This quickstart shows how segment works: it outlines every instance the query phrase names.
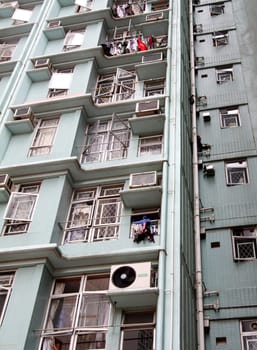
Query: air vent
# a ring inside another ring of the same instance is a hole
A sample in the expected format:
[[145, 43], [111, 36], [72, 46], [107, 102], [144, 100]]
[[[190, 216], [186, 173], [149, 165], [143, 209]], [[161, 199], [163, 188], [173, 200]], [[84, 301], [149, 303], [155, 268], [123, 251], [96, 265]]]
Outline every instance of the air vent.
[[211, 119], [210, 113], [209, 112], [205, 112], [202, 114], [204, 122], [209, 122]]
[[37, 68], [46, 68], [51, 69], [51, 64], [49, 59], [47, 58], [43, 58], [41, 59], [37, 59], [34, 64], [34, 67]]
[[146, 55], [142, 56], [142, 63], [145, 63], [158, 61], [162, 61], [163, 57], [163, 56], [162, 52], [156, 52], [158, 53], [153, 53]]
[[163, 12], [157, 12], [159, 13], [154, 13], [146, 15], [146, 21], [154, 21], [158, 20], [163, 19]]
[[52, 21], [48, 23], [48, 28], [54, 28], [62, 26], [61, 25], [61, 21]]
[[136, 115], [139, 116], [144, 116], [157, 114], [160, 112], [159, 109], [159, 100], [152, 100], [150, 101], [138, 102], [136, 106]]
[[12, 182], [8, 174], [0, 174], [0, 190], [6, 190], [10, 195], [12, 184]]
[[129, 187], [131, 188], [135, 188], [151, 186], [155, 186], [157, 183], [157, 173], [154, 171], [151, 172], [137, 173], [130, 174], [130, 182]]
[[15, 110], [13, 117], [14, 120], [18, 120], [27, 119], [33, 120], [33, 115], [32, 111], [30, 107], [20, 107]]

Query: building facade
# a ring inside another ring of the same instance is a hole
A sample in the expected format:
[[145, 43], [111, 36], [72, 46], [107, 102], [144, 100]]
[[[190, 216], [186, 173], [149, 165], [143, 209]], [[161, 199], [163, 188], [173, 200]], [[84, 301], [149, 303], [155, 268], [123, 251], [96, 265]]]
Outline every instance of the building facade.
[[180, 1], [150, 0], [127, 1], [119, 0], [30, 0], [4, 1], [0, 2], [0, 106], [1, 110], [0, 129], [0, 227], [0, 349], [25, 350], [139, 349], [143, 350], [196, 349], [194, 237], [193, 223], [194, 207], [192, 172], [192, 142], [190, 66], [189, 4]]
[[253, 1], [232, 0], [215, 2], [205, 1], [194, 1], [194, 40], [196, 95], [196, 113], [198, 144], [200, 203], [200, 223], [202, 270], [202, 284], [205, 342], [205, 349], [239, 349], [248, 350], [257, 348], [257, 322], [256, 255], [256, 148], [256, 10], [256, 6]]

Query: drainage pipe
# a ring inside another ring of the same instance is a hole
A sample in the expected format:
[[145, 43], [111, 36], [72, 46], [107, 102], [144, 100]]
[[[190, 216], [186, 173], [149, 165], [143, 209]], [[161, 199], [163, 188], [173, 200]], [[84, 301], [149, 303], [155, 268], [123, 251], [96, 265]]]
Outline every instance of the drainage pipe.
[[197, 139], [196, 111], [196, 98], [195, 75], [195, 66], [194, 47], [193, 24], [193, 5], [192, 0], [189, 0], [189, 18], [190, 40], [190, 64], [191, 86], [191, 91], [192, 103], [191, 107], [192, 119], [192, 130], [193, 152], [193, 169], [194, 203], [194, 232], [195, 254], [195, 276], [196, 300], [197, 322], [197, 338], [198, 350], [205, 350], [204, 333], [204, 325], [203, 302], [202, 274], [201, 252], [200, 239], [200, 201], [199, 192], [198, 169]]

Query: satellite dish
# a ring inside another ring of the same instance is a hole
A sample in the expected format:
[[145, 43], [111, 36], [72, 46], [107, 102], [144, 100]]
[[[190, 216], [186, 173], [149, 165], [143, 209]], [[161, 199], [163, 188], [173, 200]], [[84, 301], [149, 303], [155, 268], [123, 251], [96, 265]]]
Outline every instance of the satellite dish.
[[134, 269], [132, 267], [128, 266], [122, 266], [115, 270], [112, 276], [112, 282], [116, 287], [121, 288], [125, 288], [129, 286], [135, 281], [136, 277], [136, 273]]

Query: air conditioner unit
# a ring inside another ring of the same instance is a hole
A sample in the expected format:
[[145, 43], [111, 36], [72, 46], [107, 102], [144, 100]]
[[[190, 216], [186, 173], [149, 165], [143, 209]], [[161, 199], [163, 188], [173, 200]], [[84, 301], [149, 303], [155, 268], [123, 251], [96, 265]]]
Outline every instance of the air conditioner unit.
[[34, 118], [32, 111], [30, 107], [22, 107], [15, 109], [14, 116], [13, 114], [13, 119], [16, 120], [28, 119], [33, 120], [33, 116]]
[[17, 8], [18, 6], [18, 1], [11, 1], [13, 2], [1, 3], [0, 4], [0, 9], [3, 8], [11, 7], [13, 8]]
[[138, 102], [136, 106], [136, 115], [139, 116], [145, 116], [149, 115], [158, 114], [159, 112], [159, 100], [150, 100], [152, 101], [148, 101]]
[[143, 263], [138, 263], [123, 265], [115, 265], [111, 267], [111, 270], [109, 286], [109, 291], [115, 291], [126, 290], [151, 288], [151, 262], [145, 262]]
[[159, 13], [154, 13], [146, 15], [146, 21], [153, 21], [163, 19], [163, 12], [157, 12]]
[[204, 165], [203, 170], [203, 174], [209, 177], [214, 176], [215, 174], [215, 169], [213, 165]]
[[211, 119], [210, 113], [209, 112], [205, 112], [202, 114], [204, 122], [209, 122]]
[[8, 174], [0, 174], [0, 190], [5, 190], [9, 193], [11, 192], [12, 182], [12, 181], [9, 176]]
[[161, 52], [155, 52], [157, 53], [153, 53], [146, 55], [142, 56], [142, 63], [146, 63], [150, 62], [161, 61], [163, 60], [163, 53]]
[[55, 20], [57, 21], [52, 21], [48, 23], [48, 28], [54, 28], [62, 26], [61, 25], [61, 21], [59, 21]]
[[47, 58], [43, 58], [41, 59], [37, 59], [34, 64], [34, 67], [37, 68], [47, 68], [51, 69], [51, 67], [52, 67], [49, 59]]
[[130, 177], [130, 182], [129, 187], [132, 188], [144, 187], [151, 186], [155, 186], [157, 183], [157, 172], [155, 171], [150, 171], [152, 172], [135, 173], [131, 174]]

